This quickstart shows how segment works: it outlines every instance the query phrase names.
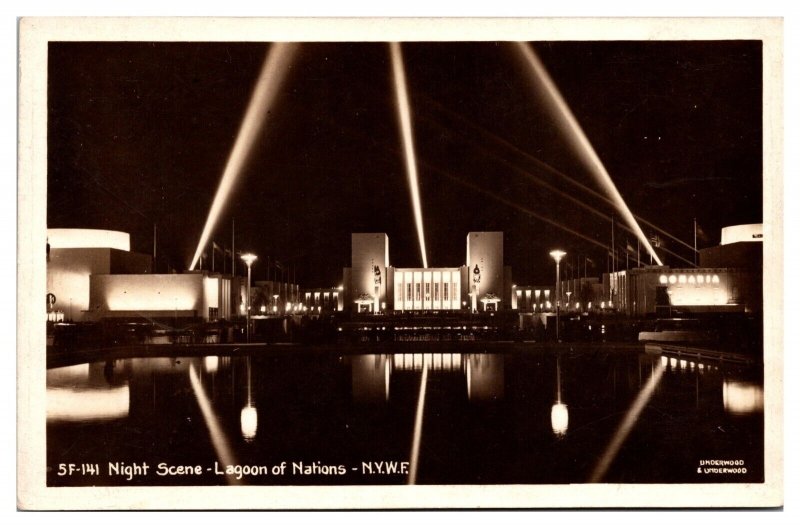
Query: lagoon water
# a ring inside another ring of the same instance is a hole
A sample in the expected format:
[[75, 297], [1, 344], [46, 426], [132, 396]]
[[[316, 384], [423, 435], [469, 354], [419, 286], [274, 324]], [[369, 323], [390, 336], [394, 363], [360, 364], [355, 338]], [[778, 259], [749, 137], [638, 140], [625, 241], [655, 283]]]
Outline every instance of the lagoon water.
[[49, 369], [47, 373], [47, 481], [49, 486], [241, 485], [538, 484], [600, 482], [643, 483], [763, 482], [763, 376], [761, 367], [648, 354], [639, 346], [538, 347], [528, 350], [493, 348], [491, 353], [461, 353], [457, 344], [429, 346], [410, 343], [407, 352], [388, 354], [339, 354], [311, 349], [261, 350], [250, 355], [162, 357], [119, 359]]

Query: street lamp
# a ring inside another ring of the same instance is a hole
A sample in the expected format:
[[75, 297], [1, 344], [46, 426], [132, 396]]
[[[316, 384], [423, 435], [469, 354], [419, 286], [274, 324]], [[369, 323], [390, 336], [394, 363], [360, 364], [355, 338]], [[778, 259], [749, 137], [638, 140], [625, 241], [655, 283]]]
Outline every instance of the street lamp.
[[556, 291], [555, 289], [556, 297], [556, 312], [557, 316], [556, 323], [556, 336], [557, 342], [559, 339], [559, 323], [560, 301], [560, 261], [566, 254], [566, 252], [559, 250], [554, 250], [549, 253], [551, 257], [555, 260], [556, 264]]
[[246, 334], [248, 344], [250, 341], [250, 298], [251, 276], [251, 267], [254, 261], [257, 260], [257, 256], [250, 253], [241, 254], [241, 259], [246, 263], [248, 272], [247, 277], [246, 321], [247, 327]]

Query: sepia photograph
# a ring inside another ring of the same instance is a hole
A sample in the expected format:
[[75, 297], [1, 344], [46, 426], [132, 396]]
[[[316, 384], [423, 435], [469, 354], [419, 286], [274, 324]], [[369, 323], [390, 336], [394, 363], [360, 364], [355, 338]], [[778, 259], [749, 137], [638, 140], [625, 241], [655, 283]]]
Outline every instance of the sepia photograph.
[[20, 316], [25, 336], [18, 344], [20, 436], [33, 439], [19, 446], [19, 506], [23, 509], [336, 509], [526, 507], [773, 507], [782, 505], [782, 349], [780, 20], [773, 19], [697, 21], [641, 20], [308, 21], [303, 20], [23, 19], [20, 32], [20, 149], [20, 254]]

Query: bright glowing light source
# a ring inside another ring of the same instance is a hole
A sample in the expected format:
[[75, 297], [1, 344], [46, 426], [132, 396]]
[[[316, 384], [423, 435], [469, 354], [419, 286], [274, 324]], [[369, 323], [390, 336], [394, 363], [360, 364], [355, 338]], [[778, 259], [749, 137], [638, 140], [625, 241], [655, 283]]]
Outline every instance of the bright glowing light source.
[[666, 284], [668, 283], [668, 279], [666, 275], [660, 275], [659, 279], [659, 283], [662, 284]]
[[752, 383], [723, 380], [723, 404], [726, 411], [732, 414], [750, 414], [763, 411], [763, 390], [761, 386]]
[[240, 258], [243, 260], [248, 267], [250, 266], [256, 261], [258, 257], [255, 255], [251, 253], [244, 253], [246, 254], [242, 254]]
[[677, 282], [677, 277], [674, 275], [670, 275], [668, 280], [669, 284], [676, 284]]
[[256, 408], [250, 404], [249, 404], [242, 408], [240, 416], [242, 437], [247, 441], [252, 441], [256, 436], [258, 425], [258, 416]]
[[298, 45], [291, 43], [275, 43], [271, 46], [262, 68], [232, 150], [229, 156], [194, 256], [189, 269], [194, 270], [229, 197], [251, 151], [288, 70], [291, 59]]
[[407, 92], [405, 74], [401, 49], [399, 42], [391, 42], [390, 47], [393, 73], [397, 103], [397, 108], [405, 155], [405, 162], [411, 195], [422, 260], [424, 268], [428, 268], [421, 203], [419, 193], [416, 160], [413, 141], [413, 133], [410, 114], [410, 107]]
[[663, 263], [652, 247], [649, 240], [644, 234], [613, 182], [611, 178], [580, 125], [536, 54], [528, 44], [521, 42], [516, 42], [517, 49], [526, 63], [532, 70], [534, 82], [541, 88], [546, 95], [551, 109], [556, 115], [558, 124], [597, 182], [606, 191], [623, 218], [658, 265]]
[[214, 373], [218, 371], [219, 357], [217, 356], [206, 356], [204, 359], [204, 366], [206, 371], [210, 373]]
[[711, 282], [714, 284], [719, 284], [720, 282], [719, 276], [717, 275], [713, 275]]
[[569, 422], [569, 417], [567, 405], [563, 403], [555, 403], [551, 409], [551, 426], [554, 434], [559, 437], [566, 435]]
[[110, 248], [128, 252], [130, 249], [130, 235], [124, 232], [107, 230], [91, 229], [49, 228], [47, 231], [47, 241], [51, 249], [72, 248]]
[[565, 252], [561, 250], [554, 250], [549, 253], [552, 258], [557, 262], [555, 263], [559, 263], [562, 258], [566, 255], [566, 252]]
[[267, 312], [266, 311], [266, 307], [263, 303], [260, 308], [260, 312], [263, 313]]
[[48, 422], [85, 422], [110, 420], [122, 418], [129, 416], [130, 398], [130, 391], [128, 385], [119, 387], [98, 389], [85, 387], [73, 388], [48, 387], [46, 391], [46, 416]]
[[681, 284], [686, 284], [687, 282], [687, 277], [684, 275], [679, 275], [678, 278], [678, 283]]

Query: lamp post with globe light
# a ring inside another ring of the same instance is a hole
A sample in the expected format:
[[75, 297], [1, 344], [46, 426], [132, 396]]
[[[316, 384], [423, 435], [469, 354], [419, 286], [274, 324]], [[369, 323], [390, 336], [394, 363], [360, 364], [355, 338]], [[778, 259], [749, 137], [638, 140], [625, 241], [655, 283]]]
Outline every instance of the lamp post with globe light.
[[248, 272], [247, 276], [246, 303], [246, 329], [247, 343], [251, 342], [250, 341], [250, 304], [251, 272], [251, 268], [253, 263], [257, 260], [257, 256], [251, 253], [246, 253], [241, 255], [241, 259], [246, 263]]
[[560, 261], [566, 254], [566, 252], [559, 250], [554, 250], [549, 253], [556, 263], [556, 288], [555, 292], [556, 308], [556, 340], [559, 341], [559, 323], [560, 301]]

